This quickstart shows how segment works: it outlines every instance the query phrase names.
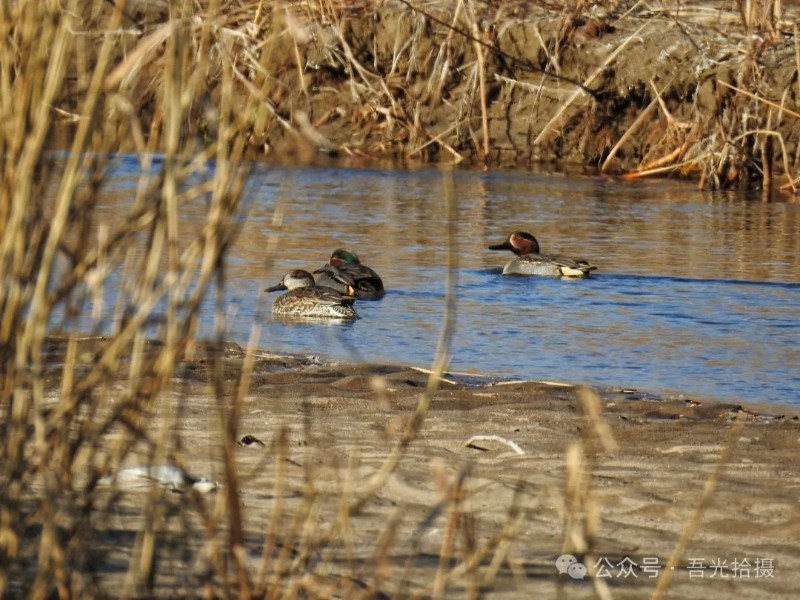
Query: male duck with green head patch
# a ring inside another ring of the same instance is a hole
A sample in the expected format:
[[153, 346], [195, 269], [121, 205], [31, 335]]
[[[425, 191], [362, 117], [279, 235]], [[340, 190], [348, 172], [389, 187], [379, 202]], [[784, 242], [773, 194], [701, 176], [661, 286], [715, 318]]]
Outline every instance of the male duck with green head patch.
[[[379, 275], [371, 268], [362, 264], [355, 253], [346, 249], [340, 248], [333, 252], [328, 263], [314, 272], [317, 285], [329, 287], [341, 292], [354, 295], [357, 300], [380, 300], [385, 294], [384, 285]], [[347, 282], [352, 282], [352, 286]]]

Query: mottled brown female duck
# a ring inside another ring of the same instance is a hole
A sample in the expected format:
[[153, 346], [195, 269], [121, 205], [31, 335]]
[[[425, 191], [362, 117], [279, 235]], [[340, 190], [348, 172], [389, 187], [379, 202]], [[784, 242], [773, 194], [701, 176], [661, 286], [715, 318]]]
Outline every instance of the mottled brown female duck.
[[272, 313], [278, 315], [346, 320], [354, 320], [359, 317], [352, 306], [356, 297], [341, 294], [337, 290], [316, 285], [312, 274], [303, 270], [291, 270], [282, 279], [280, 283], [267, 289], [268, 292], [283, 290], [289, 291], [277, 298], [273, 304]]

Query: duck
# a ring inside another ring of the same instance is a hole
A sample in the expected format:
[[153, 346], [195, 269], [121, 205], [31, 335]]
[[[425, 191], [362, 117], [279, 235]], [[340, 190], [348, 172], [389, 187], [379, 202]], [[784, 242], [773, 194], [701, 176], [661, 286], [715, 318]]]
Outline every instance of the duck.
[[341, 293], [351, 295], [360, 300], [379, 300], [384, 297], [385, 291], [383, 283], [379, 275], [371, 268], [361, 263], [357, 255], [353, 252], [340, 247], [333, 252], [327, 264], [314, 271], [316, 284], [334, 289]]
[[[272, 310], [273, 314], [297, 317], [309, 317], [352, 321], [358, 318], [358, 314], [352, 306], [356, 298], [350, 295], [344, 295], [335, 289], [317, 285], [312, 274], [304, 270], [296, 269], [286, 273], [279, 284], [266, 289], [267, 293], [282, 290], [288, 290], [288, 292], [278, 297], [273, 304]], [[355, 282], [351, 282], [351, 289]]]
[[518, 256], [503, 267], [503, 275], [535, 275], [568, 278], [583, 278], [588, 277], [590, 272], [598, 268], [584, 259], [557, 255], [541, 254], [539, 244], [535, 237], [529, 233], [521, 231], [515, 231], [509, 235], [505, 242], [487, 247], [491, 250], [509, 250]]

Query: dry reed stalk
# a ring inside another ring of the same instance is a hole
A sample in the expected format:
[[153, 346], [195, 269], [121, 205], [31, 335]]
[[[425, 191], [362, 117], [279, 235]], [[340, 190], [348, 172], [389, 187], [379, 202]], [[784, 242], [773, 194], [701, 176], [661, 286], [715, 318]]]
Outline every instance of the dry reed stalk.
[[[562, 553], [577, 554], [584, 556], [584, 564], [593, 564], [592, 557], [599, 526], [600, 508], [597, 500], [592, 494], [592, 482], [598, 455], [601, 451], [612, 455], [618, 448], [610, 427], [603, 415], [601, 402], [596, 392], [588, 388], [582, 388], [579, 395], [584, 415], [590, 426], [583, 431], [581, 439], [568, 446], [565, 459], [566, 467], [566, 477], [564, 497], [564, 539], [561, 549]], [[592, 582], [597, 596], [604, 599], [612, 597], [605, 581], [600, 578], [593, 578]]]
[[288, 430], [284, 427], [279, 431], [277, 439], [271, 448], [275, 453], [274, 481], [273, 492], [275, 500], [270, 516], [263, 544], [261, 563], [253, 596], [260, 597], [265, 595], [269, 567], [278, 543], [278, 536], [284, 520], [284, 497], [286, 482], [286, 466], [289, 437]]
[[399, 536], [399, 530], [405, 516], [405, 512], [403, 508], [398, 508], [391, 515], [386, 526], [381, 532], [376, 542], [373, 558], [373, 563], [375, 567], [373, 589], [377, 591], [383, 588], [384, 581], [388, 580], [391, 575], [393, 563], [390, 553], [396, 543]]
[[800, 118], [800, 113], [787, 108], [781, 104], [774, 102], [742, 88], [729, 84], [722, 80], [718, 80], [717, 83], [738, 93], [742, 94], [768, 106], [778, 109], [780, 111], [796, 118]]
[[[447, 492], [448, 496], [447, 529], [443, 537], [436, 577], [433, 583], [420, 593], [434, 595], [445, 592], [448, 583], [462, 583], [468, 578], [466, 593], [468, 597], [479, 597], [481, 590], [493, 588], [501, 566], [507, 562], [511, 544], [525, 520], [526, 514], [518, 507], [523, 483], [515, 487], [515, 493], [506, 512], [507, 517], [500, 532], [481, 546], [476, 546], [474, 538], [474, 518], [468, 509], [457, 513], [459, 505], [467, 501], [469, 497], [466, 488], [465, 471], [461, 471], [453, 485], [448, 486]], [[450, 537], [460, 525], [465, 537], [465, 551], [462, 560], [447, 572], [444, 565], [450, 561], [453, 543]], [[490, 556], [490, 562], [485, 563]], [[459, 514], [459, 519], [454, 518]]]
[[711, 151], [705, 153], [692, 158], [683, 162], [660, 167], [656, 167], [630, 173], [626, 173], [620, 176], [624, 180], [634, 180], [645, 177], [657, 175], [663, 175], [673, 173], [681, 169], [688, 167], [697, 168], [697, 165], [701, 164], [703, 160], [713, 158], [715, 154]]
[[664, 169], [677, 168], [674, 164], [676, 160], [680, 160], [692, 146], [693, 141], [688, 139], [682, 142], [679, 146], [667, 154], [646, 164], [641, 167], [641, 171], [635, 171], [626, 175], [626, 179], [635, 179], [639, 173], [652, 173], [663, 167]]
[[[47, 286], [54, 268], [56, 251], [65, 231], [70, 204], [79, 181], [78, 171], [82, 162], [87, 140], [99, 100], [103, 81], [110, 60], [114, 41], [112, 37], [108, 36], [101, 47], [98, 56], [97, 63], [89, 85], [82, 110], [82, 118], [78, 124], [59, 190], [47, 240], [44, 246], [39, 273], [31, 302], [31, 312], [21, 341], [24, 346], [32, 346], [35, 355], [40, 355], [45, 332], [45, 326], [49, 318], [49, 307], [46, 302]], [[53, 68], [63, 70], [66, 48], [58, 47], [52, 52], [55, 59]], [[122, 19], [122, 9], [120, 5], [113, 10], [108, 29], [118, 29]], [[66, 27], [69, 19], [62, 19], [62, 27]], [[44, 117], [39, 121], [46, 124], [49, 120]], [[67, 33], [63, 33], [59, 38], [64, 39]], [[77, 8], [74, 4], [72, 10]]]
[[309, 36], [303, 27], [290, 13], [288, 7], [284, 7], [284, 20], [287, 31], [291, 35], [296, 66], [298, 73], [298, 78], [303, 94], [308, 102], [309, 98], [308, 87], [305, 74], [305, 67], [301, 55], [299, 45], [308, 41]]
[[645, 109], [641, 111], [631, 125], [626, 130], [609, 152], [602, 164], [600, 168], [601, 172], [607, 172], [613, 159], [614, 159], [621, 148], [633, 135], [643, 123], [652, 110], [658, 104], [658, 99], [654, 97]]
[[[757, 130], [746, 131], [732, 141], [738, 141], [754, 135], [762, 135], [764, 140], [775, 138], [779, 141], [781, 148], [785, 174], [787, 181], [780, 189], [791, 189], [793, 193], [797, 193], [795, 182], [787, 171], [789, 167], [787, 150], [782, 135], [777, 131], [770, 129], [755, 129]], [[763, 176], [762, 180], [766, 189], [771, 189], [771, 174], [772, 160], [769, 158], [764, 158], [761, 163], [765, 165], [762, 170]], [[767, 150], [763, 150], [761, 154], [766, 154]]]
[[135, 77], [142, 68], [175, 32], [175, 21], [169, 21], [157, 27], [157, 28], [139, 42], [133, 51], [129, 52], [126, 59], [112, 70], [105, 78], [103, 82], [103, 89], [107, 93], [117, 90], [125, 81]]
[[[266, 598], [278, 598], [295, 593], [305, 585], [300, 577], [305, 571], [305, 559], [313, 546], [312, 531], [317, 522], [322, 499], [320, 490], [316, 487], [318, 458], [312, 455], [311, 444], [308, 440], [304, 473], [305, 483], [299, 505], [295, 510], [294, 515], [290, 515], [288, 510], [271, 515], [263, 551], [258, 583], [256, 590], [264, 593]], [[275, 492], [284, 489], [286, 479], [284, 465], [276, 464], [276, 474], [281, 476], [280, 480], [276, 479]], [[278, 440], [279, 445], [288, 442], [288, 437]], [[283, 503], [284, 493], [275, 506]], [[276, 557], [274, 551], [279, 548]]]
[[383, 487], [400, 462], [410, 444], [416, 439], [448, 363], [450, 356], [450, 347], [455, 326], [456, 310], [456, 291], [458, 256], [456, 231], [457, 213], [457, 204], [454, 193], [453, 172], [446, 169], [443, 173], [444, 199], [448, 217], [448, 248], [445, 310], [442, 328], [437, 345], [435, 357], [425, 390], [418, 402], [416, 410], [409, 420], [401, 437], [381, 466], [370, 478], [358, 492], [358, 499], [351, 509], [356, 512]]
[[[166, 489], [159, 486], [152, 486], [147, 495], [147, 499], [144, 509], [145, 518], [143, 528], [139, 531], [121, 593], [121, 598], [129, 598], [139, 595], [143, 589], [151, 596], [154, 591], [154, 582], [159, 555], [159, 539], [163, 533], [162, 529], [166, 510], [165, 500]], [[169, 447], [169, 437], [170, 431], [175, 425], [174, 417], [177, 411], [171, 409], [162, 421], [149, 464], [159, 465], [166, 464]]]
[[[740, 141], [754, 135], [759, 135], [771, 138], [777, 138], [781, 146], [784, 175], [788, 182], [782, 185], [781, 189], [791, 189], [793, 193], [797, 193], [794, 183], [794, 179], [791, 174], [790, 161], [785, 143], [782, 134], [770, 126], [771, 113], [768, 113], [767, 127], [763, 128], [750, 129], [747, 124], [743, 124], [741, 133], [730, 137], [732, 142]], [[778, 110], [780, 115], [787, 114], [795, 118], [800, 118], [800, 113], [787, 108], [784, 101], [779, 104], [742, 88], [719, 80], [718, 83], [725, 87], [752, 99], [759, 103]], [[772, 159], [766, 158], [766, 168], [762, 168], [762, 179], [765, 188], [770, 188]]]
[[[493, 587], [503, 563], [510, 562], [509, 555], [512, 542], [518, 533], [527, 515], [518, 505], [523, 483], [519, 482], [515, 488], [515, 492], [507, 512], [506, 521], [500, 534], [485, 547], [486, 551], [493, 552], [491, 560], [483, 574], [480, 586], [486, 589]], [[483, 557], [477, 553], [473, 556], [475, 560], [482, 560]], [[453, 570], [453, 575], [458, 576], [457, 568]]]
[[478, 40], [482, 38], [472, 6], [468, 3], [467, 8], [467, 12], [470, 18], [470, 22], [473, 36], [475, 40], [473, 45], [477, 58], [478, 79], [479, 87], [479, 97], [481, 113], [481, 119], [483, 139], [483, 151], [482, 162], [486, 168], [490, 152], [490, 136], [488, 120], [487, 94], [485, 77], [486, 69], [484, 54], [484, 47]]
[[431, 72], [431, 76], [427, 81], [425, 96], [428, 97], [432, 96], [438, 101], [441, 97], [443, 89], [447, 79], [447, 74], [450, 64], [449, 54], [453, 38], [455, 34], [457, 24], [463, 9], [463, 1], [459, 0], [455, 8], [445, 39], [444, 43], [440, 46]]
[[432, 585], [431, 598], [440, 599], [445, 597], [447, 580], [446, 574], [462, 515], [460, 507], [465, 495], [464, 485], [466, 476], [466, 471], [461, 471], [452, 486], [447, 491], [447, 503], [446, 528], [442, 540], [437, 568]]
[[659, 600], [665, 597], [675, 571], [691, 539], [700, 526], [704, 512], [712, 503], [717, 484], [725, 468], [730, 461], [745, 423], [746, 416], [744, 412], [739, 412], [729, 432], [727, 441], [713, 469], [705, 483], [703, 491], [691, 516], [686, 522], [680, 537], [666, 565], [650, 600]]
[[446, 128], [434, 136], [427, 134], [430, 139], [426, 142], [414, 148], [411, 152], [407, 154], [407, 158], [410, 158], [420, 154], [425, 148], [433, 144], [438, 144], [450, 152], [455, 159], [456, 164], [464, 159], [464, 156], [459, 153], [443, 140], [448, 135], [455, 129], [461, 125], [460, 121]]
[[[229, 535], [230, 553], [235, 563], [238, 580], [238, 593], [240, 598], [250, 598], [252, 586], [246, 564], [242, 518], [240, 508], [239, 477], [235, 454], [237, 431], [243, 400], [248, 390], [261, 328], [256, 322], [252, 328], [241, 373], [232, 402], [228, 402], [223, 396], [218, 395], [217, 399], [223, 431], [223, 454]], [[223, 67], [222, 94], [218, 127], [217, 156], [218, 164], [215, 173], [215, 186], [212, 198], [212, 211], [221, 215], [228, 195], [233, 188], [237, 196], [243, 192], [235, 169], [231, 169], [230, 160], [237, 164], [242, 160], [243, 146], [240, 142], [228, 148], [236, 132], [232, 66], [227, 62]], [[223, 320], [221, 316], [224, 279], [219, 278], [216, 327], [218, 345], [222, 348], [224, 331]], [[219, 254], [223, 240], [217, 237], [207, 241], [216, 252], [209, 253], [210, 258]], [[205, 271], [209, 277], [213, 271], [213, 263], [207, 263]]]
[[[13, 34], [35, 40], [44, 53], [16, 70], [12, 81], [7, 66], [18, 59], [5, 45], [0, 52], [0, 84], [12, 94], [0, 101], [4, 115], [16, 115], [0, 136], [5, 155], [2, 165], [6, 176], [0, 194], [0, 216], [5, 233], [12, 224], [16, 235], [3, 235], [0, 250], [3, 265], [25, 265], [25, 270], [4, 268], [0, 357], [7, 368], [2, 397], [3, 413], [13, 417], [3, 431], [2, 474], [4, 494], [0, 494], [0, 594], [9, 589], [9, 565], [18, 558], [17, 501], [37, 476], [45, 482], [43, 496], [28, 496], [44, 517], [39, 566], [30, 583], [33, 597], [43, 597], [54, 586], [62, 596], [85, 591], [82, 575], [76, 568], [90, 551], [86, 545], [92, 534], [94, 488], [100, 475], [121, 464], [135, 443], [145, 444], [154, 463], [166, 460], [181, 441], [172, 431], [178, 411], [163, 420], [159, 435], [151, 439], [145, 425], [159, 392], [166, 389], [193, 336], [199, 307], [214, 274], [222, 284], [221, 258], [235, 230], [230, 223], [242, 192], [241, 171], [230, 167], [241, 160], [245, 146], [242, 134], [250, 123], [235, 112], [230, 72], [223, 81], [218, 146], [211, 152], [200, 150], [184, 135], [188, 108], [201, 92], [206, 57], [189, 68], [188, 53], [194, 42], [207, 49], [216, 3], [211, 3], [205, 24], [199, 29], [165, 26], [141, 43], [127, 61], [121, 60], [114, 35], [105, 35], [91, 54], [98, 59], [86, 69], [89, 35], [75, 34], [79, 3], [71, 2], [68, 12], [48, 13], [50, 6], [30, 2], [12, 16], [1, 11], [0, 18]], [[116, 311], [121, 317], [112, 337], [92, 351], [92, 358], [78, 376], [78, 339], [73, 335], [67, 341], [60, 400], [51, 408], [43, 405], [43, 348], [49, 317], [59, 305], [80, 305], [72, 299], [87, 297], [80, 287], [85, 281], [91, 294], [101, 294], [106, 277], [122, 259], [124, 283], [133, 293], [119, 295]], [[94, 219], [95, 195], [102, 186], [107, 153], [119, 147], [112, 128], [105, 127], [102, 118], [111, 109], [127, 121], [137, 148], [143, 152], [141, 176], [129, 222], [99, 225], [100, 238], [96, 246], [88, 245], [87, 226]], [[42, 144], [57, 111], [78, 115], [71, 153], [67, 157], [54, 207], [42, 202], [34, 182], [47, 164]], [[157, 545], [166, 495], [156, 489], [145, 506], [146, 517], [129, 571], [127, 595], [153, 589], [156, 565], [163, 550]], [[162, 117], [153, 120], [147, 139], [127, 85], [155, 62], [162, 44], [167, 47], [161, 66], [164, 84]], [[181, 249], [180, 213], [182, 202], [211, 194], [207, 225], [201, 237]], [[80, 63], [78, 80], [86, 82], [80, 110], [64, 111], [55, 104], [71, 60]], [[147, 327], [159, 302], [166, 307], [160, 321], [164, 344], [152, 352], [145, 341]], [[198, 171], [208, 159], [216, 159], [215, 181], [180, 189], [184, 181]], [[118, 32], [124, 3], [115, 6], [98, 2], [105, 30]], [[26, 467], [20, 462], [30, 447], [24, 430], [35, 423], [36, 462]], [[110, 391], [127, 352], [129, 359], [127, 388], [120, 394]], [[153, 151], [166, 148], [161, 174], [151, 179]], [[63, 541], [55, 533], [65, 517], [76, 526]], [[24, 101], [27, 96], [34, 113], [16, 110], [11, 101]], [[146, 233], [144, 259], [138, 258], [136, 250], [140, 233]], [[245, 364], [239, 399], [246, 389], [252, 360]], [[21, 135], [27, 117], [32, 116], [32, 135]], [[225, 574], [224, 560], [215, 562], [218, 573]], [[229, 553], [234, 559], [241, 555], [234, 544]], [[113, 430], [122, 430], [114, 442], [108, 438]], [[65, 259], [65, 269], [57, 270], [56, 260]], [[14, 258], [36, 249], [29, 259]], [[35, 366], [30, 376], [24, 374], [29, 364]]]
[[[795, 63], [797, 72], [800, 73], [800, 40], [798, 36], [798, 27], [796, 23], [793, 26], [793, 36], [795, 56]], [[800, 76], [795, 81], [796, 86], [797, 90], [796, 91], [797, 97], [800, 97]]]
[[[43, 330], [42, 315], [47, 313], [41, 289], [37, 296], [38, 319], [32, 319], [29, 302], [34, 295], [36, 274], [33, 268], [48, 237], [47, 228], [37, 216], [37, 169], [39, 157], [50, 122], [50, 107], [60, 91], [69, 44], [69, 28], [66, 20], [48, 22], [37, 26], [40, 7], [23, 5], [14, 15], [27, 35], [35, 28], [40, 35], [36, 45], [30, 46], [30, 35], [18, 37], [21, 30], [10, 27], [10, 15], [2, 10], [2, 22], [9, 38], [16, 38], [19, 58], [11, 52], [2, 52], [3, 89], [11, 93], [3, 102], [2, 149], [3, 182], [0, 194], [0, 223], [3, 233], [0, 245], [3, 323], [0, 333], [2, 369], [3, 444], [0, 453], [0, 595], [6, 596], [9, 583], [9, 567], [19, 556], [22, 532], [21, 505], [25, 488], [36, 476], [44, 480], [44, 492], [40, 509], [45, 520], [39, 546], [39, 561], [43, 565], [28, 591], [36, 597], [43, 597], [51, 580], [63, 593], [67, 587], [63, 566], [64, 554], [55, 526], [58, 480], [46, 466], [50, 455], [44, 417], [44, 388], [41, 381], [41, 339], [37, 334]], [[31, 446], [28, 426], [33, 426], [33, 444], [39, 459], [32, 465], [26, 464], [25, 450]], [[28, 345], [18, 343], [26, 330]], [[73, 382], [67, 381], [61, 388], [69, 390]]]
[[589, 421], [591, 428], [595, 435], [597, 440], [599, 440], [603, 451], [613, 455], [618, 449], [618, 445], [614, 437], [608, 422], [604, 417], [601, 402], [597, 393], [589, 388], [582, 388], [579, 395], [584, 414]]
[[587, 89], [595, 80], [627, 47], [633, 40], [640, 39], [641, 33], [654, 21], [648, 20], [629, 36], [605, 58], [603, 62], [589, 75], [564, 103], [563, 102], [559, 108], [533, 141], [534, 146], [540, 145], [545, 138], [550, 134], [554, 126], [562, 117], [575, 101], [579, 97], [586, 94], [585, 89]]

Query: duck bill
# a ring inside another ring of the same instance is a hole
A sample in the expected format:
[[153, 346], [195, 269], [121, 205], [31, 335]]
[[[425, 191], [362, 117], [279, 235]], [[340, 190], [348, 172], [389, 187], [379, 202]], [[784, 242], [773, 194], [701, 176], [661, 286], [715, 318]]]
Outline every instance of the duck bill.
[[513, 248], [511, 244], [506, 240], [506, 241], [500, 244], [492, 245], [487, 248], [490, 250], [498, 251], [505, 250], [512, 250], [513, 252]]
[[278, 284], [265, 289], [266, 292], [274, 292], [288, 289], [282, 282]]

